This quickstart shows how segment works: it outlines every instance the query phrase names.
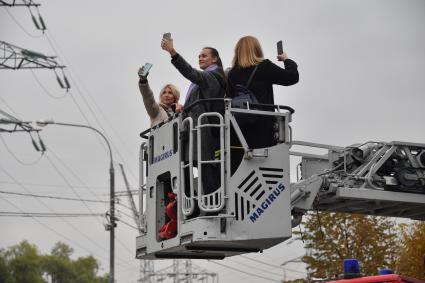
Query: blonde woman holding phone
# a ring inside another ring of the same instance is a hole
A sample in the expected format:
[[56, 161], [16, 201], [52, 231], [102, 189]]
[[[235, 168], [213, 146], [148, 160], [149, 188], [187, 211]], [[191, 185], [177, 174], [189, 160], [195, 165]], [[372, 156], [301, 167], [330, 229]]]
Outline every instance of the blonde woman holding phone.
[[156, 102], [154, 97], [153, 92], [150, 87], [148, 82], [147, 77], [149, 73], [144, 71], [145, 66], [140, 68], [138, 73], [139, 77], [139, 89], [142, 96], [145, 107], [150, 118], [151, 127], [156, 125], [166, 120], [177, 112], [182, 112], [182, 105], [178, 103], [180, 97], [180, 93], [176, 86], [172, 84], [166, 84], [161, 90], [159, 96], [159, 102]]

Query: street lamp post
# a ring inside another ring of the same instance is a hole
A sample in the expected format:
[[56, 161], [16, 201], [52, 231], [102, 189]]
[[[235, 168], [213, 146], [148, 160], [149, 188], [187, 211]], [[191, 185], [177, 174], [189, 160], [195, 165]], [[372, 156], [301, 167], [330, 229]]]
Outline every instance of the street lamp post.
[[104, 134], [95, 128], [87, 125], [74, 124], [68, 123], [59, 123], [52, 120], [40, 120], [35, 123], [39, 126], [55, 125], [75, 127], [84, 128], [90, 129], [94, 131], [102, 137], [107, 145], [109, 151], [110, 161], [109, 173], [110, 179], [110, 200], [109, 223], [105, 229], [110, 231], [110, 266], [109, 283], [114, 283], [115, 263], [114, 261], [115, 257], [115, 229], [116, 225], [115, 218], [115, 178], [112, 152], [110, 144], [108, 140]]

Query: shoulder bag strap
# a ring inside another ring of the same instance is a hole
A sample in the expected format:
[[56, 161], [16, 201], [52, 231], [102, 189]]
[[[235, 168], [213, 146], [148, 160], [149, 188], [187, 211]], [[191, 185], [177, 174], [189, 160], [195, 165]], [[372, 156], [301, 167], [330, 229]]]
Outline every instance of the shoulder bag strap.
[[258, 64], [257, 64], [251, 74], [247, 83], [245, 87], [248, 89], [253, 77], [254, 77], [255, 74], [258, 67]]

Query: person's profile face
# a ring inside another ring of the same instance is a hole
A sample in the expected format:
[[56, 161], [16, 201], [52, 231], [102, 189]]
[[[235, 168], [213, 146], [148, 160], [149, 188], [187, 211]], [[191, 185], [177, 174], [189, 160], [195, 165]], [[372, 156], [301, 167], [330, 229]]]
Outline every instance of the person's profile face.
[[160, 96], [161, 103], [166, 104], [164, 105], [170, 106], [170, 105], [175, 103], [175, 97], [171, 89], [172, 88], [166, 87], [162, 92]]
[[217, 58], [212, 56], [211, 50], [209, 49], [202, 49], [198, 57], [199, 61], [199, 65], [200, 69], [204, 70], [210, 66], [211, 65], [216, 63], [217, 62]]

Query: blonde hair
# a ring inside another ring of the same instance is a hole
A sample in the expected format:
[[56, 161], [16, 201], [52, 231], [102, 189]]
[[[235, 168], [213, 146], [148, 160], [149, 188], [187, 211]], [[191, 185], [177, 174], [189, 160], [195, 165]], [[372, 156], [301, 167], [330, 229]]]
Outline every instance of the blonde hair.
[[170, 88], [173, 94], [175, 99], [175, 103], [178, 103], [180, 97], [180, 93], [178, 89], [175, 85], [171, 84], [166, 84], [161, 90], [159, 94], [159, 100], [161, 103], [161, 96], [163, 92], [164, 92], [166, 88]]
[[242, 68], [251, 66], [256, 65], [264, 60], [264, 57], [262, 49], [258, 39], [252, 36], [247, 36], [240, 38], [235, 47], [234, 53], [234, 57], [232, 63], [232, 67], [242, 67]]

